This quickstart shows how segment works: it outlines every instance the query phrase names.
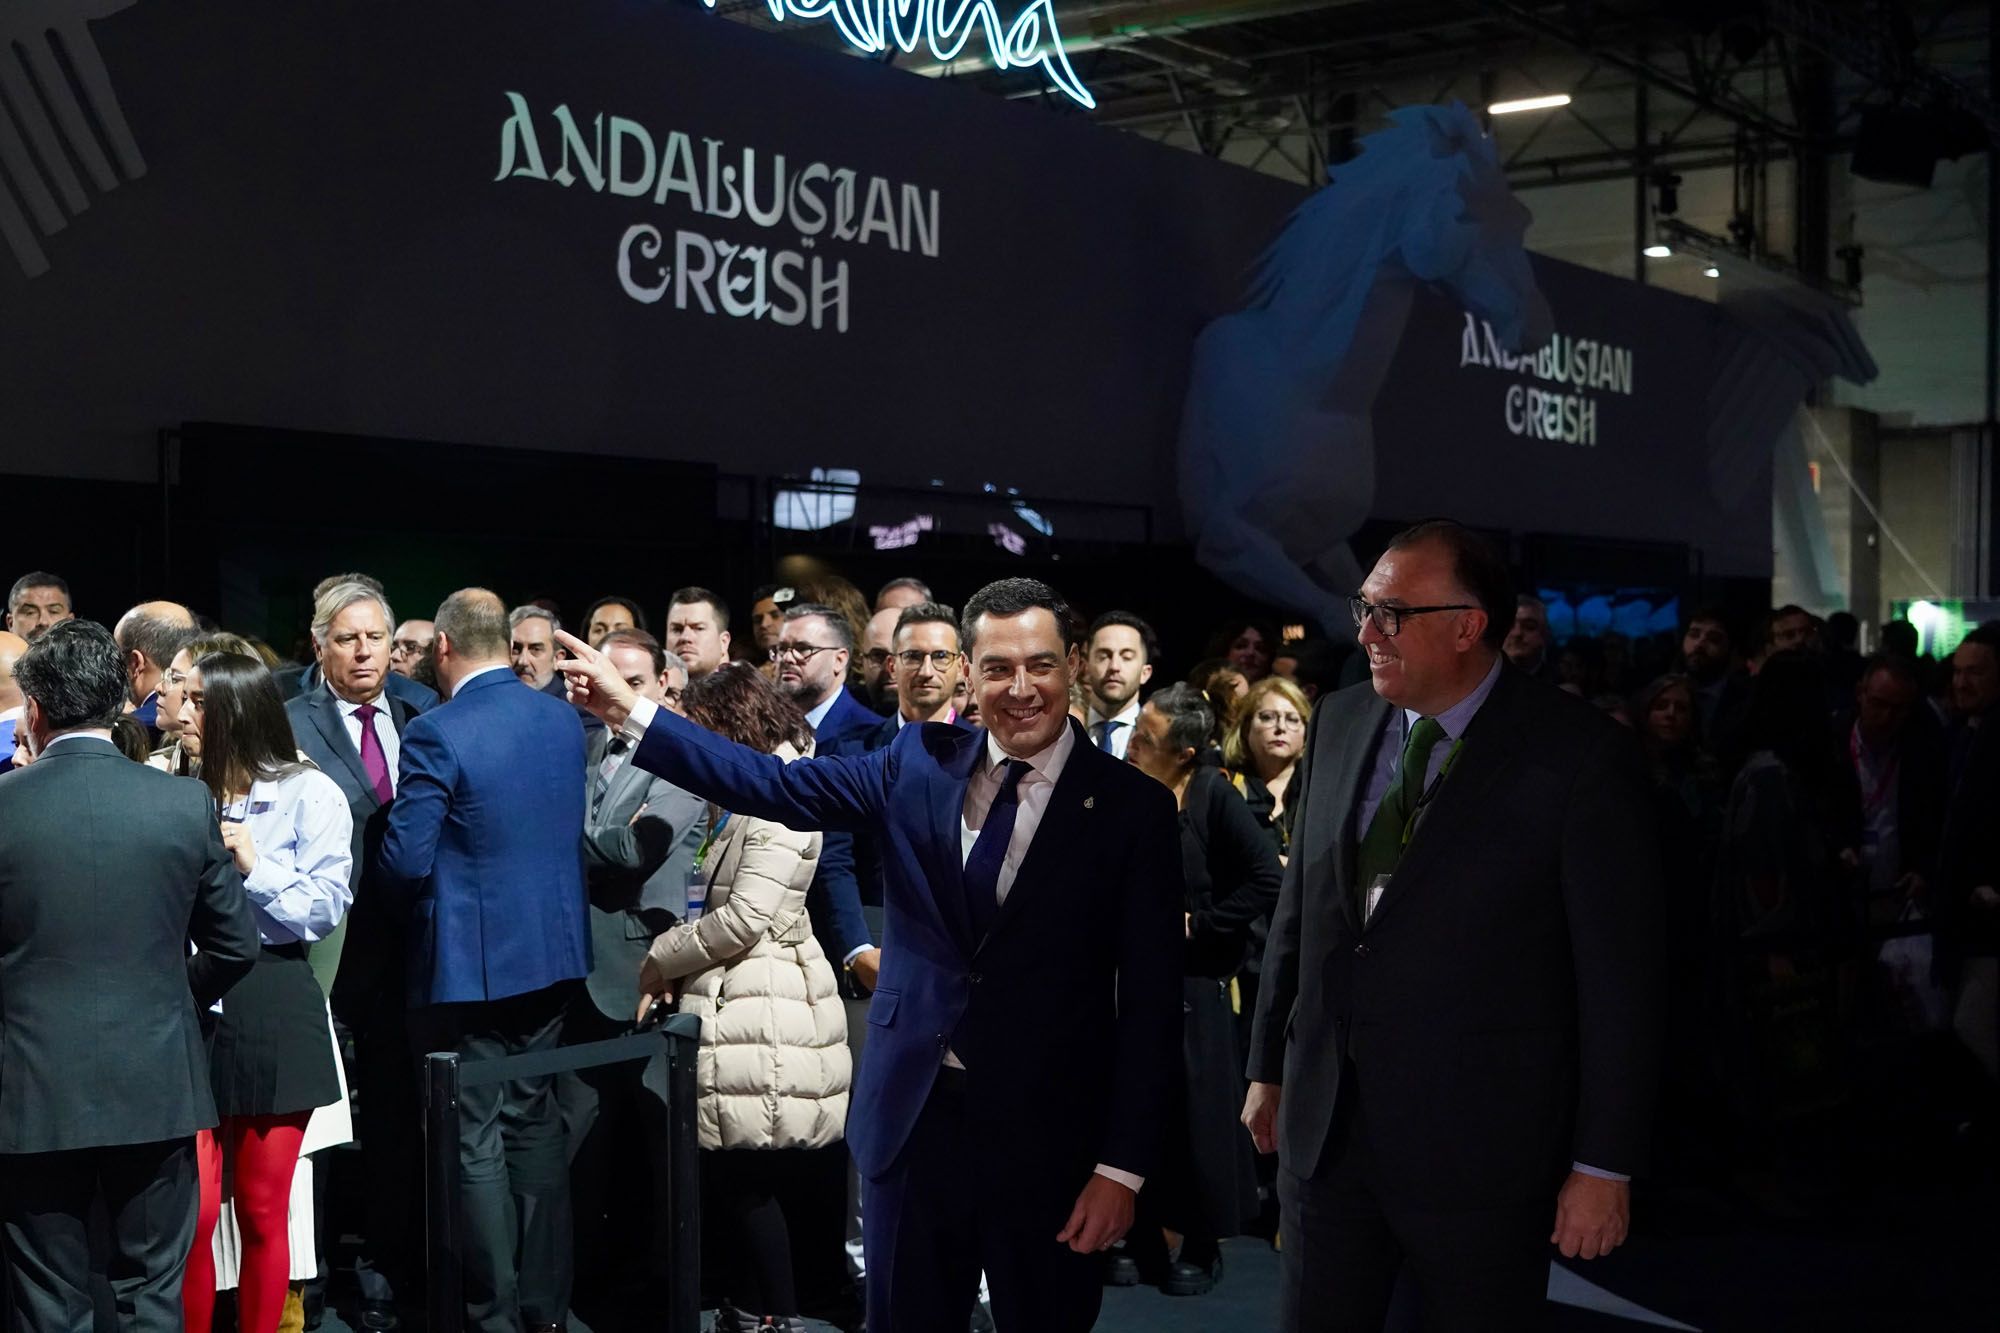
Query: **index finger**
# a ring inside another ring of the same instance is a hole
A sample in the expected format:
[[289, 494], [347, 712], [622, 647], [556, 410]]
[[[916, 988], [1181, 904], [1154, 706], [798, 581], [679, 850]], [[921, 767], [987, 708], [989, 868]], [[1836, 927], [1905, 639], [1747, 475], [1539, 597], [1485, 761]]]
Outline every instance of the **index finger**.
[[564, 646], [579, 660], [587, 662], [594, 662], [600, 659], [602, 654], [577, 637], [564, 630], [558, 629], [555, 633], [556, 640]]

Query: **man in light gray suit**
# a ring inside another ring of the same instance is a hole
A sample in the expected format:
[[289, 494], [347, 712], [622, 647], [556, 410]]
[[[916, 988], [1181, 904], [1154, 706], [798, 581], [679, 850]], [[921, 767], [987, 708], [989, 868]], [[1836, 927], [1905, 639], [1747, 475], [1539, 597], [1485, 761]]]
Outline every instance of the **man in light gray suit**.
[[[584, 831], [593, 967], [565, 1022], [565, 1042], [575, 1043], [615, 1037], [631, 1025], [637, 1010], [640, 966], [653, 939], [684, 911], [690, 870], [708, 826], [706, 802], [630, 763], [625, 741], [602, 728], [587, 736], [589, 803]], [[651, 1197], [663, 1201], [666, 1131], [664, 1103], [642, 1083], [643, 1066], [615, 1065], [583, 1070], [559, 1084], [572, 1161], [572, 1191], [579, 1263], [604, 1265], [601, 1279], [636, 1271], [664, 1273], [664, 1207], [649, 1207], [647, 1189], [610, 1188], [615, 1169], [628, 1179], [632, 1164], [618, 1161], [621, 1145], [642, 1145], [655, 1187]], [[676, 712], [687, 681], [686, 665], [642, 629], [612, 631], [599, 645], [629, 685], [644, 696]], [[636, 1253], [629, 1247], [644, 1236], [648, 1250]]]

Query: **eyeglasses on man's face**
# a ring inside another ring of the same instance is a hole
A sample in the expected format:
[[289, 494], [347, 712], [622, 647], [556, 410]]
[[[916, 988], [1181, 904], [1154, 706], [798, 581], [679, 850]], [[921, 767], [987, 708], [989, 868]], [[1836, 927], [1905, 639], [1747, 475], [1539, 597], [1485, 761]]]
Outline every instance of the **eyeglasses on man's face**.
[[920, 669], [927, 660], [937, 671], [943, 671], [960, 656], [956, 650], [905, 650], [894, 655], [903, 668], [914, 671]]
[[802, 663], [808, 661], [817, 653], [834, 650], [834, 645], [814, 645], [802, 643], [793, 643], [781, 641], [772, 647], [769, 654], [772, 661], [776, 662], [791, 658]]
[[863, 656], [865, 661], [871, 666], [879, 668], [885, 665], [894, 655], [890, 650], [883, 648], [870, 648], [864, 652]]
[[1395, 637], [1401, 631], [1403, 619], [1439, 612], [1479, 609], [1470, 604], [1448, 604], [1417, 606], [1369, 603], [1358, 594], [1348, 598], [1353, 622], [1357, 630], [1370, 621], [1384, 637]]

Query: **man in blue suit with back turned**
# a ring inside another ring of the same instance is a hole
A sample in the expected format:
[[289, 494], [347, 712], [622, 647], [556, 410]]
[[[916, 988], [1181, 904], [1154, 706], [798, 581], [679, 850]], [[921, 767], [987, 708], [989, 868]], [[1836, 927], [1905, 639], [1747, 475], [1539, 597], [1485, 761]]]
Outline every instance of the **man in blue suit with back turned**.
[[[466, 588], [448, 597], [436, 614], [436, 672], [449, 702], [410, 720], [400, 735], [400, 774], [377, 864], [383, 881], [410, 894], [410, 1030], [417, 1052], [455, 1051], [469, 1060], [553, 1049], [558, 1044], [561, 1013], [590, 966], [582, 835], [585, 811], [585, 744], [575, 711], [561, 699], [520, 687], [509, 663], [507, 609], [490, 591]], [[566, 1147], [551, 1076], [466, 1087], [460, 1097], [460, 1144], [468, 1327], [498, 1333], [561, 1327], [567, 1316], [572, 1258]]]
[[1182, 880], [1174, 803], [1166, 790], [1091, 746], [1067, 718], [1069, 683], [1078, 666], [1072, 616], [1055, 591], [1031, 579], [1003, 579], [967, 603], [963, 624], [987, 731], [912, 724], [884, 750], [786, 763], [730, 743], [642, 701], [585, 645], [566, 635], [572, 696], [638, 743], [635, 763], [731, 809], [803, 828], [872, 832], [883, 855], [886, 937], [848, 1136], [863, 1181], [870, 1333], [931, 1333], [967, 1327], [983, 1268], [1001, 1333], [1082, 1331], [1094, 1324], [1102, 1295], [1097, 1257], [1131, 1226], [1135, 1194], [1154, 1165], [1179, 1063]]

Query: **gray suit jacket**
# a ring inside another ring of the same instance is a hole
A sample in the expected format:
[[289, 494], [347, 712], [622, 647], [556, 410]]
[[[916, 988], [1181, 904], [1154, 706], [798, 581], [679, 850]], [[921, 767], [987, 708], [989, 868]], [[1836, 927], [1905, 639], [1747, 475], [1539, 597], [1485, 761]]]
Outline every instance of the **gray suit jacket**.
[[216, 1123], [199, 1012], [248, 972], [258, 954], [258, 936], [238, 872], [220, 840], [211, 798], [203, 785], [131, 762], [107, 741], [81, 739], [59, 743], [29, 767], [0, 777], [0, 1153], [46, 1153], [184, 1138]]
[[598, 1011], [617, 1023], [631, 1022], [636, 1010], [640, 966], [653, 938], [677, 919], [685, 908], [688, 874], [708, 826], [707, 805], [700, 798], [625, 761], [606, 784], [599, 775], [612, 735], [598, 730], [587, 739], [589, 805], [585, 825], [586, 864], [590, 897], [593, 966], [586, 985]]
[[[348, 799], [352, 819], [353, 905], [335, 935], [313, 946], [310, 957], [337, 1014], [350, 1026], [365, 1026], [367, 1012], [384, 1001], [400, 1013], [404, 992], [404, 909], [397, 896], [376, 886], [374, 874], [375, 852], [386, 829], [388, 806], [378, 798], [329, 688], [321, 683], [285, 703], [296, 744], [319, 769], [334, 780]], [[399, 736], [421, 709], [386, 691], [382, 701]]]

